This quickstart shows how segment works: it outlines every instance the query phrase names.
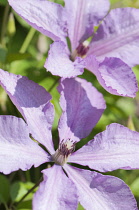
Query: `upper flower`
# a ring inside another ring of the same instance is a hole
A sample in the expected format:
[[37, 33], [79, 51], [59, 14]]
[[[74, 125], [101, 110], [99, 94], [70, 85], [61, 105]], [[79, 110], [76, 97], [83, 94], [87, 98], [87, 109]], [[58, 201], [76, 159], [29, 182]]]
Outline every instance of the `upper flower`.
[[[42, 171], [44, 175], [44, 179], [34, 197], [33, 202], [33, 210], [39, 210], [53, 209], [56, 210], [72, 210], [77, 209], [78, 202], [88, 210], [105, 210], [103, 209], [112, 210], [137, 210], [137, 204], [131, 192], [126, 184], [121, 180], [115, 177], [103, 175], [93, 171], [74, 167], [67, 163], [75, 163], [83, 165], [102, 172], [114, 170], [119, 168], [130, 169], [139, 168], [139, 133], [130, 130], [118, 124], [110, 124], [105, 131], [95, 136], [94, 140], [92, 140], [86, 145], [75, 152], [75, 143], [88, 135], [99, 119], [105, 108], [105, 103], [101, 94], [89, 83], [79, 78], [62, 80], [58, 88], [60, 95], [60, 104], [63, 112], [58, 125], [59, 137], [59, 147], [55, 152], [52, 139], [51, 130], [54, 114], [53, 106], [50, 102], [51, 98], [50, 94], [42, 87], [25, 77], [19, 76], [0, 70], [0, 83], [23, 116], [26, 122], [26, 124], [23, 119], [12, 116], [0, 116], [0, 171], [6, 174], [19, 169], [26, 170], [30, 169], [33, 165], [36, 167], [43, 163], [52, 161], [56, 163], [51, 167]], [[41, 144], [45, 146], [49, 153], [44, 150], [34, 141], [30, 137], [30, 135]]]
[[[101, 85], [109, 92], [113, 94], [125, 96], [134, 97], [137, 91], [137, 84], [135, 76], [130, 67], [139, 64], [139, 10], [132, 8], [120, 8], [112, 10], [107, 16], [109, 9], [109, 0], [65, 0], [65, 7], [55, 3], [50, 2], [46, 0], [25, 0], [21, 2], [20, 0], [9, 0], [10, 4], [18, 14], [28, 22], [32, 26], [55, 41], [51, 46], [48, 58], [45, 64], [45, 66], [51, 73], [65, 78], [68, 77], [74, 77], [83, 73], [84, 68], [86, 68], [96, 75], [97, 78]], [[94, 26], [98, 25], [100, 24], [96, 34], [94, 32]], [[66, 37], [69, 37], [71, 49], [68, 48], [67, 40]], [[85, 41], [91, 36], [93, 36], [91, 42]], [[101, 25], [100, 20], [102, 20]]]

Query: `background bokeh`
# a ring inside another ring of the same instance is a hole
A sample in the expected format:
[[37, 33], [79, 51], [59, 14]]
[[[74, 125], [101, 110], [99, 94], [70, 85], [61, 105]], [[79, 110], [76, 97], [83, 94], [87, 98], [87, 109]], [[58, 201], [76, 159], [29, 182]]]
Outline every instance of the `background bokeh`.
[[[32, 28], [13, 11], [9, 6], [6, 0], [0, 0], [0, 68], [16, 74], [24, 75], [43, 86], [53, 96], [52, 102], [55, 107], [55, 120], [53, 126], [53, 139], [57, 146], [58, 138], [57, 126], [61, 111], [59, 104], [59, 95], [56, 88], [58, 84], [59, 78], [48, 73], [43, 66], [47, 56], [49, 46], [53, 41], [49, 38], [44, 36]], [[107, 125], [114, 122], [119, 123], [139, 132], [139, 92], [135, 99], [111, 95], [100, 86], [95, 77], [89, 71], [85, 70], [84, 74], [80, 77], [84, 78], [90, 82], [103, 94], [107, 104], [107, 108], [100, 120], [89, 136], [78, 143], [76, 149], [77, 149], [94, 137], [94, 135], [104, 130]], [[0, 173], [0, 210], [16, 209], [25, 210], [31, 209], [31, 202], [33, 194], [37, 188], [36, 188], [23, 200], [20, 199], [40, 180], [41, 176], [40, 172], [42, 169], [50, 166], [49, 164], [45, 164], [40, 167], [32, 169], [26, 172], [20, 171], [14, 172], [6, 176]], [[106, 174], [114, 175], [125, 181], [129, 186], [134, 194], [139, 206], [139, 170], [130, 171], [122, 170], [118, 170]], [[22, 117], [10, 100], [2, 88], [0, 86], [0, 115], [14, 115], [20, 117]], [[134, 7], [139, 8], [139, 0], [111, 0], [111, 8], [122, 7]], [[137, 66], [132, 69], [136, 75], [138, 82], [139, 80], [139, 66]], [[55, 0], [56, 3], [64, 4], [62, 0]], [[79, 204], [78, 210], [84, 209]]]

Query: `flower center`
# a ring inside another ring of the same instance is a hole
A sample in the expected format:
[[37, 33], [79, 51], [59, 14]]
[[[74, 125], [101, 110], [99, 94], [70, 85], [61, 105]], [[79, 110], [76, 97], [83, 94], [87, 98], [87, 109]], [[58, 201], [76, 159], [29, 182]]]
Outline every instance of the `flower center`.
[[76, 57], [80, 57], [84, 58], [86, 55], [89, 49], [89, 43], [87, 40], [85, 41], [84, 42], [79, 44], [79, 45], [76, 49], [76, 51], [75, 49], [71, 55], [71, 59], [74, 61]]
[[75, 143], [77, 142], [74, 142], [69, 139], [68, 139], [65, 143], [63, 139], [60, 144], [58, 149], [56, 151], [54, 155], [52, 155], [52, 157], [55, 163], [62, 166], [66, 163], [68, 158], [74, 150], [75, 148]]

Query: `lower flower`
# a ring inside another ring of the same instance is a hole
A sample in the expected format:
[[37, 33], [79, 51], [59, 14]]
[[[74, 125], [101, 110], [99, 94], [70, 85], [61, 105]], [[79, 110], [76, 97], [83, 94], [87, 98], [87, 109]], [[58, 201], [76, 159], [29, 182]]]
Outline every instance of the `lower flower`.
[[[59, 137], [59, 146], [57, 150], [54, 149], [51, 132], [54, 115], [54, 110], [53, 106], [50, 102], [51, 98], [50, 94], [42, 87], [25, 77], [19, 76], [0, 70], [0, 83], [7, 93], [12, 101], [21, 113], [24, 118], [26, 123], [20, 118], [12, 116], [0, 116], [0, 172], [7, 174], [19, 169], [26, 170], [30, 169], [34, 164], [35, 168], [44, 163], [53, 161], [54, 165], [50, 168], [45, 169], [42, 171], [44, 178], [33, 198], [33, 210], [44, 210], [48, 209], [57, 210], [72, 210], [77, 209], [78, 201], [86, 210], [125, 210], [137, 210], [137, 205], [135, 199], [128, 186], [121, 180], [115, 177], [100, 174], [92, 170], [103, 172], [115, 170], [120, 168], [127, 169], [135, 169], [139, 168], [139, 133], [131, 130], [115, 123], [108, 126], [105, 131], [95, 136], [93, 140], [76, 151], [75, 150], [76, 143], [89, 134], [101, 116], [105, 108], [105, 103], [102, 96], [91, 84], [84, 80], [79, 78], [73, 79], [62, 79], [59, 85], [58, 90], [60, 94], [60, 104], [63, 112], [58, 125]], [[41, 144], [46, 147], [48, 153], [34, 141], [30, 137], [30, 135]], [[81, 165], [88, 166], [88, 170], [82, 169]], [[78, 164], [79, 168], [73, 166], [74, 163]]]

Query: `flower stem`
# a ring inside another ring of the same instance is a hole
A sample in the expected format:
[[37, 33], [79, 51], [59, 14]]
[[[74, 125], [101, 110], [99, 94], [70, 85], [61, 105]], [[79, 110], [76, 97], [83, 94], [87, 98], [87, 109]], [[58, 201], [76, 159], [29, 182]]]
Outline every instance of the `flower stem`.
[[9, 210], [9, 209], [6, 203], [4, 203], [5, 210]]
[[7, 25], [8, 15], [10, 7], [8, 3], [7, 4], [5, 8], [3, 20], [2, 24], [1, 35], [1, 41], [2, 45], [5, 45], [4, 38], [5, 33]]
[[52, 90], [55, 86], [59, 80], [59, 79], [60, 78], [56, 79], [52, 85], [48, 90], [48, 92], [51, 92]]
[[27, 35], [21, 47], [19, 52], [21, 53], [25, 53], [28, 47], [28, 46], [30, 43], [36, 31], [35, 29], [31, 27], [28, 34]]
[[25, 194], [16, 204], [17, 205], [23, 201], [28, 195], [30, 193], [38, 186], [43, 179], [43, 177], [41, 177], [39, 181]]

